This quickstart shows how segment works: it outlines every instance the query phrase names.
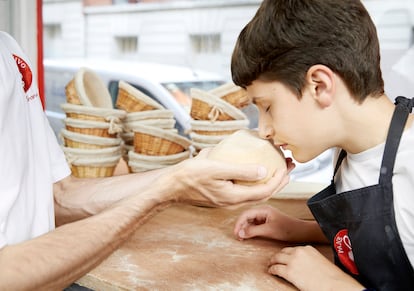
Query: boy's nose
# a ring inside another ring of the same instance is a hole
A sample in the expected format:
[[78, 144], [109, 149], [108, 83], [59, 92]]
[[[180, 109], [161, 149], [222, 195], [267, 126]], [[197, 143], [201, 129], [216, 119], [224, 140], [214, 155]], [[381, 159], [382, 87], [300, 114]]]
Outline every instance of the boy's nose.
[[264, 139], [272, 139], [274, 135], [274, 130], [272, 126], [268, 124], [264, 124], [263, 123], [259, 124], [259, 136]]

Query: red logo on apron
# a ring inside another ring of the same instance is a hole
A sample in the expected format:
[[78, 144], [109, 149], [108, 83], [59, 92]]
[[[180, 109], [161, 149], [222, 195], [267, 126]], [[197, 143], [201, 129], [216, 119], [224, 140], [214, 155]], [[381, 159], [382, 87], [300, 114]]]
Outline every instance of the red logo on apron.
[[348, 235], [348, 230], [346, 229], [341, 229], [336, 235], [334, 239], [334, 247], [340, 261], [352, 274], [358, 275], [359, 273], [358, 271], [355, 263], [350, 239]]
[[16, 62], [18, 69], [22, 76], [22, 78], [24, 90], [27, 93], [32, 83], [32, 72], [29, 66], [23, 59], [18, 56], [13, 54], [13, 56]]

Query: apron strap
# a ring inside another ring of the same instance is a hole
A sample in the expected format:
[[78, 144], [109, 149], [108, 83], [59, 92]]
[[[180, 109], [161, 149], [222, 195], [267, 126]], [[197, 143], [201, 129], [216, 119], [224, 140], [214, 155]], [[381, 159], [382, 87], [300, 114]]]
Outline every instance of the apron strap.
[[344, 158], [346, 157], [347, 153], [345, 150], [341, 149], [340, 153], [339, 154], [338, 159], [336, 163], [336, 165], [334, 169], [333, 176], [335, 176]]
[[395, 104], [401, 104], [405, 106], [409, 111], [409, 113], [411, 113], [414, 106], [414, 98], [411, 98], [411, 99], [401, 96], [397, 96], [395, 100]]
[[387, 137], [385, 145], [382, 163], [380, 170], [379, 184], [382, 184], [392, 179], [395, 160], [400, 141], [409, 113], [411, 112], [414, 105], [414, 98], [410, 99], [400, 96], [398, 96], [395, 103], [396, 105], [392, 118]]

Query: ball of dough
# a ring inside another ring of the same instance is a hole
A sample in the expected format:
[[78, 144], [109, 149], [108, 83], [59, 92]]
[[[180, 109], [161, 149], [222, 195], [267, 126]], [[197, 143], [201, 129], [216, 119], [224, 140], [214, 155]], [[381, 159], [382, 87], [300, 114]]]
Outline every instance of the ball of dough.
[[272, 143], [267, 140], [260, 138], [257, 131], [249, 130], [240, 130], [220, 141], [209, 153], [208, 158], [214, 160], [242, 164], [258, 164], [267, 168], [267, 175], [264, 179], [257, 181], [242, 181], [236, 180], [235, 183], [249, 185], [264, 183], [268, 181], [273, 176], [277, 169], [287, 169], [285, 158], [281, 150], [273, 146]]

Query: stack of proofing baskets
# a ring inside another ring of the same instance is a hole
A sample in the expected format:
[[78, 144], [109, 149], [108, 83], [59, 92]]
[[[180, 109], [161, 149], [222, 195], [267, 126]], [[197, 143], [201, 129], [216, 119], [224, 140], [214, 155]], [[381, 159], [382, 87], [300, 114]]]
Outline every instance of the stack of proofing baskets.
[[194, 146], [196, 153], [207, 147], [214, 146], [226, 137], [238, 130], [248, 128], [249, 121], [244, 113], [240, 109], [250, 104], [250, 100], [245, 89], [231, 83], [227, 83], [209, 91], [205, 91], [195, 88], [191, 88], [191, 93], [192, 101], [190, 114], [192, 119], [191, 122], [191, 130], [190, 137]]
[[67, 103], [60, 105], [67, 116], [64, 121], [66, 127], [61, 132], [61, 136], [63, 140], [63, 150], [74, 176], [82, 178], [105, 177], [113, 175], [115, 168], [120, 160], [122, 151], [121, 147], [122, 139], [118, 136], [122, 129], [122, 119], [126, 117], [126, 112], [122, 110], [118, 110], [113, 108], [111, 97], [105, 85], [98, 75], [92, 70], [85, 68], [81, 68], [75, 75], [73, 79], [66, 85], [65, 90]]
[[191, 141], [183, 136], [180, 135], [175, 127], [176, 120], [174, 119], [173, 112], [165, 108], [160, 104], [136, 88], [123, 81], [119, 81], [119, 86], [116, 107], [127, 112], [126, 117], [123, 122], [123, 131], [121, 136], [124, 141], [125, 150], [123, 154], [123, 158], [127, 163], [130, 172], [141, 172], [164, 167], [175, 164], [191, 157], [191, 150], [190, 152]]

